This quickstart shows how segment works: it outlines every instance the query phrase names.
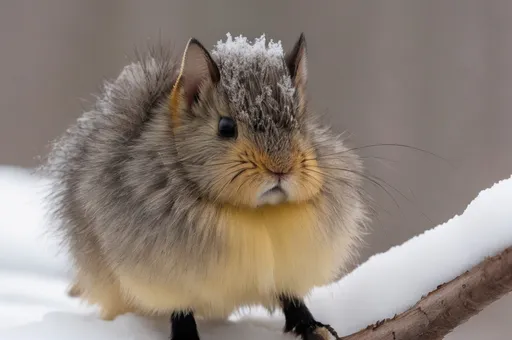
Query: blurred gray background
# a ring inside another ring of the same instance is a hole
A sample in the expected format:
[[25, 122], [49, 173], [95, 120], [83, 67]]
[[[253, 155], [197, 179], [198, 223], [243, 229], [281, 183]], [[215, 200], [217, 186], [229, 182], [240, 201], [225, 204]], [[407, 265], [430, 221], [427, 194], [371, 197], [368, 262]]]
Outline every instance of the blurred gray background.
[[361, 150], [366, 158], [369, 173], [386, 182], [385, 187], [389, 194], [376, 186], [368, 185], [368, 191], [375, 197], [378, 215], [362, 259], [375, 252], [382, 251], [460, 212], [478, 192], [512, 173], [512, 111], [512, 2], [508, 1], [308, 1], [234, 1], [147, 1], [13, 0], [0, 2], [0, 164], [30, 167], [37, 165], [37, 157], [46, 154], [48, 143], [64, 131], [91, 103], [103, 80], [115, 77], [134, 55], [135, 48], [142, 49], [161, 40], [180, 53], [189, 37], [194, 36], [209, 48], [228, 32], [253, 38], [265, 33], [290, 48], [301, 32], [305, 32], [308, 44], [312, 104], [337, 131], [348, 131], [352, 136], [352, 145], [357, 147], [381, 143], [399, 143], [424, 149], [448, 159], [449, 163], [423, 152], [392, 146], [373, 147]]
[[234, 35], [242, 34], [253, 38], [265, 33], [290, 48], [301, 32], [305, 32], [309, 50], [309, 85], [314, 109], [325, 114], [325, 119], [339, 131], [350, 131], [354, 147], [381, 143], [398, 143], [425, 149], [449, 160], [450, 164], [428, 154], [401, 147], [383, 146], [364, 149], [369, 173], [384, 181], [388, 193], [369, 184], [368, 189], [375, 197], [378, 214], [361, 260], [401, 242], [461, 212], [479, 191], [512, 174], [512, 112], [512, 1], [472, 0], [444, 1], [334, 1], [278, 1], [270, 0], [248, 1], [227, 0], [213, 1], [154, 1], [6, 0], [0, 2], [0, 164], [30, 167], [37, 165], [37, 158], [48, 151], [47, 144], [59, 135], [89, 106], [103, 79], [114, 78], [133, 56], [135, 48], [143, 48], [161, 39], [180, 52], [189, 37], [194, 36], [209, 48], [229, 31]]

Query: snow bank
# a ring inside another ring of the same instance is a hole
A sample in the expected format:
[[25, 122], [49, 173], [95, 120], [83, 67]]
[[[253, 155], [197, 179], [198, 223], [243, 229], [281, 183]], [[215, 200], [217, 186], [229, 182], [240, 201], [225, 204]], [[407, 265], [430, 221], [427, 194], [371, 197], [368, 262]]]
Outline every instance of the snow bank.
[[[96, 308], [83, 306], [77, 300], [66, 297], [65, 292], [68, 282], [68, 262], [65, 256], [56, 252], [56, 243], [44, 233], [46, 224], [40, 188], [44, 181], [34, 177], [24, 170], [9, 168], [0, 169], [0, 340], [49, 339], [53, 340], [82, 339], [169, 339], [167, 319], [145, 319], [129, 315], [122, 316], [111, 322], [99, 321]], [[512, 210], [509, 205], [512, 195], [512, 178], [496, 183], [492, 188], [482, 191], [463, 214], [382, 254], [374, 256], [338, 283], [331, 286], [317, 289], [310, 295], [308, 303], [318, 319], [331, 324], [342, 334], [349, 334], [369, 324], [403, 311], [441, 283], [452, 279], [488, 256], [493, 255], [512, 244]], [[202, 340], [235, 339], [294, 339], [290, 336], [281, 334], [284, 319], [280, 313], [269, 316], [259, 308], [243, 311], [226, 322], [199, 323]]]
[[48, 235], [46, 214], [42, 202], [42, 190], [47, 181], [31, 176], [29, 170], [12, 167], [0, 167], [0, 271], [10, 269], [20, 271], [28, 271], [32, 273], [53, 274], [59, 276], [66, 275], [66, 268], [67, 260], [65, 255], [58, 252], [57, 242]]

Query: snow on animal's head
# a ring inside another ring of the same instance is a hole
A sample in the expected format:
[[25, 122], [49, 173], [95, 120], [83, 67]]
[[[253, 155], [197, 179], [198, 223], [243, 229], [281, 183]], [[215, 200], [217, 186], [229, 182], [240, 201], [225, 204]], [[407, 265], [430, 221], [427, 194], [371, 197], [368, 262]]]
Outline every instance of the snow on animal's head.
[[[229, 156], [237, 158], [252, 157], [259, 168], [265, 170], [256, 186], [247, 192], [247, 197], [229, 203], [254, 205], [260, 191], [265, 192], [271, 184], [267, 173], [285, 173], [300, 166], [301, 161], [313, 148], [308, 138], [307, 126], [310, 118], [305, 100], [307, 74], [306, 45], [304, 35], [300, 37], [288, 53], [284, 53], [281, 41], [267, 40], [265, 34], [251, 41], [246, 37], [227, 34], [227, 38], [217, 42], [210, 52], [197, 39], [190, 39], [183, 54], [179, 75], [170, 97], [170, 108], [174, 139], [182, 158], [181, 164], [192, 163], [186, 171], [191, 174], [206, 160], [215, 163], [230, 162]], [[309, 186], [296, 182], [297, 187], [306, 188], [296, 195], [296, 199], [307, 200], [318, 193], [321, 180], [317, 180], [317, 184]], [[233, 132], [229, 138], [231, 142], [218, 138], [220, 120]], [[212, 182], [206, 183], [207, 174], [199, 173], [193, 176], [211, 190]], [[223, 183], [220, 179], [214, 183]], [[211, 193], [214, 197], [220, 193]], [[192, 140], [198, 141], [193, 146]], [[313, 159], [314, 155], [310, 154], [309, 158]]]

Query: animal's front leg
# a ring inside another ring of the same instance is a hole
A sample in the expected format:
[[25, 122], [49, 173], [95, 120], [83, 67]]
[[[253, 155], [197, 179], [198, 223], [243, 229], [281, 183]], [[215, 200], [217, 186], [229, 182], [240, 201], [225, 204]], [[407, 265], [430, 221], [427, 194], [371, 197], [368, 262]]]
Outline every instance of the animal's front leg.
[[316, 321], [302, 299], [290, 297], [282, 296], [279, 298], [286, 322], [284, 332], [291, 332], [301, 337], [302, 340], [331, 340], [330, 333], [323, 325]]
[[200, 340], [198, 333], [197, 327], [194, 316], [192, 312], [174, 312], [171, 317], [171, 340]]

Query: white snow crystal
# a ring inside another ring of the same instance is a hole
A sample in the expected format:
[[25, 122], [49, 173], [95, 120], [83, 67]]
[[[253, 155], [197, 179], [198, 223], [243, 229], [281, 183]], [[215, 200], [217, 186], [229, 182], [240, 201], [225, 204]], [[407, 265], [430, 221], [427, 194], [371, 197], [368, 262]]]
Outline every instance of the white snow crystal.
[[233, 39], [232, 34], [226, 33], [227, 38], [226, 41], [219, 40], [212, 51], [212, 57], [227, 56], [232, 56], [234, 61], [238, 62], [242, 67], [244, 63], [249, 63], [256, 59], [266, 60], [267, 63], [276, 66], [281, 65], [284, 54], [281, 41], [274, 42], [271, 38], [269, 41], [267, 46], [266, 41], [266, 37], [264, 33], [252, 43], [248, 39], [248, 38], [241, 35], [238, 36]]
[[280, 112], [280, 117], [290, 117], [292, 101], [295, 90], [293, 86], [284, 61], [285, 56], [281, 41], [274, 42], [271, 38], [267, 43], [265, 34], [251, 42], [248, 38], [241, 35], [233, 38], [228, 32], [226, 41], [219, 40], [211, 52], [212, 58], [220, 65], [221, 82], [228, 95], [232, 110], [242, 119], [266, 119], [270, 117], [258, 115], [262, 108], [262, 103], [273, 107]]

